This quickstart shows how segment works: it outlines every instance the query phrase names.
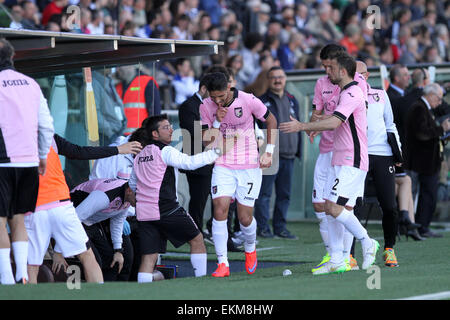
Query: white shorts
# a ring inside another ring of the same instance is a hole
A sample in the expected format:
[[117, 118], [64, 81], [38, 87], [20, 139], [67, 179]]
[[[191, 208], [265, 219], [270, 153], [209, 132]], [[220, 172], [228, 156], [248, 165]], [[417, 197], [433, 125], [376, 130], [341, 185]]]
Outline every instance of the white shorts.
[[219, 166], [215, 166], [212, 173], [211, 190], [212, 199], [223, 197], [230, 197], [236, 199], [241, 204], [246, 206], [253, 207], [256, 199], [258, 198], [262, 181], [262, 171], [260, 168], [244, 169], [235, 170], [226, 168]]
[[325, 203], [324, 197], [327, 193], [326, 189], [328, 176], [328, 172], [331, 167], [332, 151], [327, 153], [320, 153], [316, 161], [314, 172], [314, 176], [312, 198], [312, 203]]
[[72, 203], [69, 204], [45, 210], [38, 211], [32, 214], [25, 216], [25, 225], [28, 235], [29, 240], [28, 245], [28, 264], [33, 265], [41, 265], [50, 242], [50, 237], [56, 241], [57, 245], [64, 257], [77, 255], [87, 250], [86, 244], [89, 239], [77, 215]]
[[363, 196], [367, 172], [354, 167], [346, 166], [332, 166], [329, 171], [327, 183], [327, 189], [328, 193], [324, 198], [342, 206], [347, 206], [354, 207], [356, 203], [357, 198]]

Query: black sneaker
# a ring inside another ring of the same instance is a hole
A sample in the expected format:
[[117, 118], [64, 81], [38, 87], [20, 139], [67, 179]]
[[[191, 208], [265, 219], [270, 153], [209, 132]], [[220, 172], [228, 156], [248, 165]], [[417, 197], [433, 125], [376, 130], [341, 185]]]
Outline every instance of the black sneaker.
[[227, 250], [230, 252], [243, 252], [243, 250], [237, 247], [231, 239], [230, 237], [227, 242]]
[[271, 230], [265, 230], [257, 232], [257, 234], [259, 237], [266, 238], [272, 238], [275, 236], [269, 231]]
[[298, 237], [292, 234], [287, 230], [284, 230], [278, 233], [275, 233], [275, 236], [278, 238], [280, 238], [292, 240], [298, 240]]
[[213, 239], [211, 234], [209, 233], [204, 232], [203, 236], [204, 240], [204, 242], [209, 244], [214, 245]]

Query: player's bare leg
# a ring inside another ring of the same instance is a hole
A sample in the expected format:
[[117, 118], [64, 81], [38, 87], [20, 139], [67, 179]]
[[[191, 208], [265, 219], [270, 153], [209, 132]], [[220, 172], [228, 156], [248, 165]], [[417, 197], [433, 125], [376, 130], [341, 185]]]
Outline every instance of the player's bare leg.
[[82, 264], [83, 265], [85, 277], [87, 282], [99, 283], [103, 283], [103, 275], [100, 267], [91, 248], [89, 248], [89, 249], [82, 253], [78, 255], [78, 257]]

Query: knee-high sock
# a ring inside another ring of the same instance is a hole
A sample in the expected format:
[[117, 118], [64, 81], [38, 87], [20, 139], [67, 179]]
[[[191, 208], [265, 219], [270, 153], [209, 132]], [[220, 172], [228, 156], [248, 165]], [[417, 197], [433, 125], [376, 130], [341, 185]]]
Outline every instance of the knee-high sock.
[[28, 281], [27, 265], [28, 247], [28, 241], [15, 241], [17, 242], [12, 242], [11, 244], [13, 251], [16, 268], [16, 273], [15, 277], [16, 281], [20, 281], [24, 278]]
[[219, 264], [224, 262], [228, 267], [227, 250], [228, 233], [227, 224], [227, 220], [218, 221], [213, 218], [212, 227], [212, 235], [216, 253], [218, 260]]
[[327, 215], [328, 223], [327, 222], [328, 228], [329, 244], [330, 262], [334, 264], [343, 264], [343, 245], [344, 227], [341, 223], [337, 222], [335, 218], [331, 215]]
[[137, 277], [138, 283], [144, 283], [153, 282], [153, 273], [147, 273], [139, 272]]
[[14, 276], [12, 270], [11, 262], [10, 257], [10, 248], [1, 248], [0, 251], [0, 276], [1, 284], [6, 285], [10, 285], [15, 284]]
[[353, 214], [353, 210], [349, 211], [345, 208], [339, 215], [336, 220], [343, 224], [348, 231], [358, 240], [361, 241], [362, 247], [370, 247], [372, 244], [367, 232], [365, 228], [361, 224], [357, 217]]
[[207, 271], [207, 254], [205, 253], [191, 253], [190, 261], [194, 270], [195, 277], [198, 277], [205, 276]]
[[315, 212], [316, 215], [319, 220], [319, 231], [321, 235], [323, 242], [327, 251], [328, 253], [329, 251], [329, 245], [328, 226], [328, 220], [326, 216], [325, 212]]
[[350, 254], [353, 242], [354, 237], [346, 228], [344, 231], [343, 241], [344, 251], [343, 249], [344, 259], [350, 259]]
[[249, 226], [245, 227], [241, 224], [240, 225], [240, 229], [242, 232], [244, 236], [244, 248], [245, 252], [249, 253], [255, 251], [256, 245], [256, 237], [257, 223], [255, 218], [253, 217], [251, 222]]

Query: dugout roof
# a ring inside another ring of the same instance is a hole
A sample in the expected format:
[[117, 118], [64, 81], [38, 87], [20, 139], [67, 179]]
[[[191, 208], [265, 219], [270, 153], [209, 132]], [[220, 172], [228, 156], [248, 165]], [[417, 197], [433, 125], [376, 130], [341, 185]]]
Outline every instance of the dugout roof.
[[0, 36], [6, 38], [14, 47], [16, 52], [14, 60], [15, 68], [22, 73], [29, 74], [47, 72], [63, 72], [67, 70], [85, 67], [97, 67], [104, 66], [109, 67], [127, 64], [135, 64], [139, 62], [144, 62], [181, 57], [217, 54], [219, 45], [223, 45], [223, 42], [205, 40], [195, 41], [130, 37], [115, 35], [91, 35], [74, 33], [42, 31], [20, 30], [5, 28], [0, 28]]

